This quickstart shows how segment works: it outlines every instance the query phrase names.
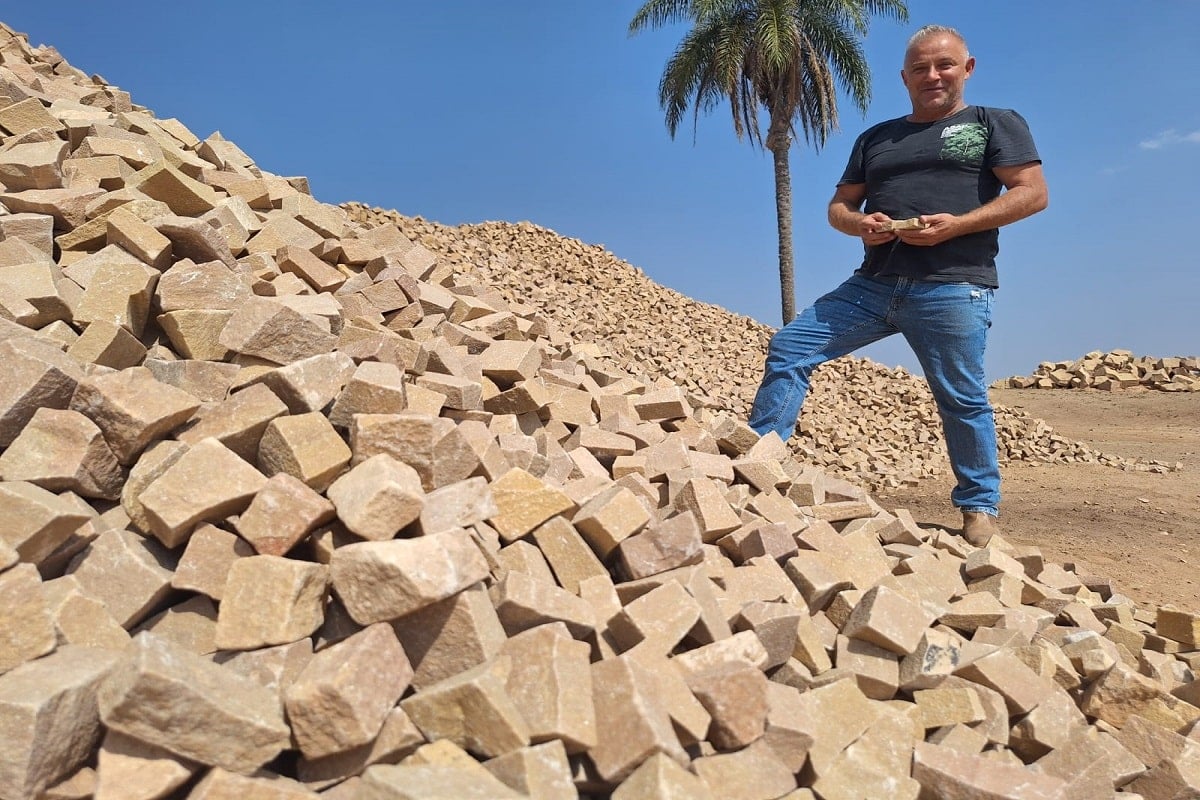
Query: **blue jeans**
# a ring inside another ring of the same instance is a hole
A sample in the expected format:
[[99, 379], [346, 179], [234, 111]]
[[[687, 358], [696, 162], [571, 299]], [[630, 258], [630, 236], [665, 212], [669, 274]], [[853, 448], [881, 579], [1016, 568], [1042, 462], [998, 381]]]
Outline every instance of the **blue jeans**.
[[994, 297], [993, 289], [973, 284], [928, 282], [901, 277], [868, 277], [855, 274], [830, 293], [824, 295], [771, 338], [762, 380], [752, 407], [749, 425], [761, 435], [773, 430], [785, 441], [791, 436], [810, 384], [811, 371], [821, 364], [898, 332], [903, 334], [921, 364], [940, 413], [948, 453], [957, 484], [950, 497], [955, 507], [998, 515], [1000, 484], [996, 433], [984, 375], [984, 353]]

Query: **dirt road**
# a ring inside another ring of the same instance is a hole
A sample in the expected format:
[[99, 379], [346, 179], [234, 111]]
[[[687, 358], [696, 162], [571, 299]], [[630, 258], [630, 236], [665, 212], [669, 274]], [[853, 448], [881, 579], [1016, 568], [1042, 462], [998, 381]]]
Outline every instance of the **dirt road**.
[[[1002, 530], [1009, 542], [1038, 546], [1050, 561], [1084, 563], [1091, 573], [1113, 579], [1118, 589], [1143, 607], [1168, 604], [1200, 614], [1200, 393], [1166, 393], [1142, 389], [1107, 392], [1095, 390], [1003, 390], [992, 390], [993, 403], [1009, 406], [1046, 421], [1057, 433], [1107, 453], [1182, 464], [1182, 471], [1159, 474], [1129, 471], [1091, 464], [1003, 464]], [[950, 478], [879, 496], [884, 506], [908, 508], [918, 521], [957, 529], [960, 517], [949, 505]]]

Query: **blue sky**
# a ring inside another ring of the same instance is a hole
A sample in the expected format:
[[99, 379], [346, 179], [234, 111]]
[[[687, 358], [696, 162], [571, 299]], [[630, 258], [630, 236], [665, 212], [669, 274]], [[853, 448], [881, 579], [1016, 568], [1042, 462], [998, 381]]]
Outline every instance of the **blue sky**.
[[[210, 1], [199, 5], [128, 0], [119, 2], [4, 3], [0, 19], [38, 44], [52, 44], [77, 68], [104, 76], [161, 117], [176, 117], [202, 138], [219, 129], [271, 173], [308, 176], [316, 198], [331, 203], [355, 200], [446, 223], [527, 220], [608, 249], [674, 290], [777, 326], [780, 314], [771, 158], [736, 139], [724, 107], [670, 140], [657, 101], [657, 81], [684, 28], [626, 35], [637, 0], [442, 0], [436, 4], [372, 0], [353, 3]], [[864, 43], [874, 78], [873, 99], [865, 119], [847, 101], [841, 104], [841, 128], [818, 154], [800, 142], [792, 150], [797, 307], [802, 307], [847, 276], [862, 257], [860, 243], [827, 227], [824, 210], [856, 135], [868, 125], [910, 110], [898, 74], [905, 42], [915, 28], [936, 21], [962, 30], [978, 63], [965, 97], [974, 104], [1017, 108], [1031, 124], [1050, 186], [1050, 209], [1001, 232], [1000, 284], [987, 363], [989, 379], [1032, 372], [1039, 361], [1073, 359], [1091, 350], [1130, 349], [1143, 356], [1200, 354], [1200, 271], [1193, 234], [1200, 226], [1194, 198], [1200, 177], [1200, 2], [1167, 0], [1137, 5], [1076, 0], [940, 3], [910, 0], [908, 25], [876, 18]], [[903, 340], [895, 338], [861, 352], [886, 364], [918, 369]]]

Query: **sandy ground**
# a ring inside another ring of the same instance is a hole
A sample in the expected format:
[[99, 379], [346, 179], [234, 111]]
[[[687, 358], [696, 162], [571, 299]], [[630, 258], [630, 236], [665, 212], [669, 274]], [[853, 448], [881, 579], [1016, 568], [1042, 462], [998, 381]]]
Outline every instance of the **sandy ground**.
[[[1141, 389], [1107, 392], [1092, 390], [1002, 390], [992, 390], [992, 403], [1009, 406], [1046, 421], [1059, 434], [1107, 453], [1182, 464], [1182, 470], [1163, 474], [1129, 471], [1092, 464], [1042, 464], [1012, 463], [1002, 465], [1002, 531], [1012, 543], [1038, 546], [1049, 560], [1083, 564], [1091, 574], [1112, 578], [1118, 591], [1151, 608], [1167, 604], [1200, 614], [1200, 393], [1167, 393]], [[961, 519], [948, 502], [951, 479], [940, 479], [878, 497], [887, 508], [907, 507], [918, 521], [957, 530]]]

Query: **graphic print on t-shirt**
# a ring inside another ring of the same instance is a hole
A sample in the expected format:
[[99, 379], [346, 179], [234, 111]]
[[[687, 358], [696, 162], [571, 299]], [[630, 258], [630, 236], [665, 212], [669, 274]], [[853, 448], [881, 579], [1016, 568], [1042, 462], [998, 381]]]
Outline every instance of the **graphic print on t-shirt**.
[[987, 127], [983, 123], [973, 122], [947, 126], [941, 133], [942, 145], [939, 157], [944, 160], [952, 160], [963, 164], [978, 165], [982, 163], [987, 142]]

